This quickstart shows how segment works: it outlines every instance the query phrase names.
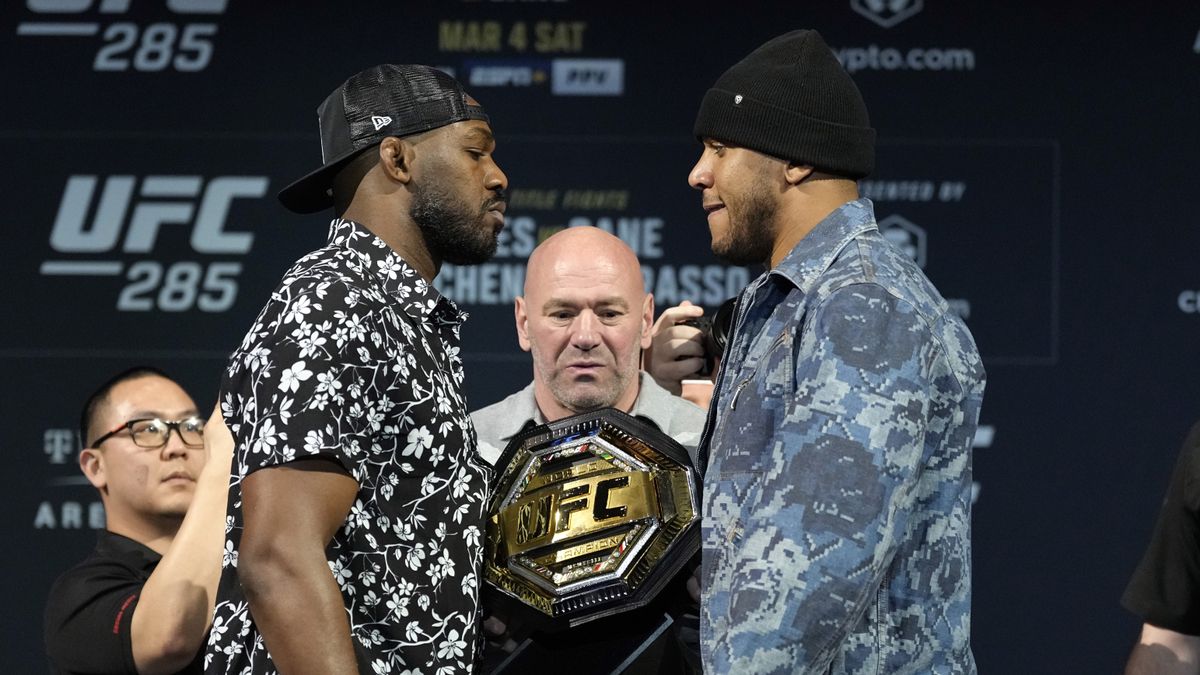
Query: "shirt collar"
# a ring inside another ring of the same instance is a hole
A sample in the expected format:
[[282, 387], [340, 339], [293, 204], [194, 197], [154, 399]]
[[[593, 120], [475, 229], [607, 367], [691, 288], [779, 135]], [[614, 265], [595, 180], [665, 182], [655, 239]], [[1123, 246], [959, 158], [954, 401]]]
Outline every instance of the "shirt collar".
[[868, 231], [877, 229], [871, 201], [865, 197], [843, 204], [823, 219], [807, 234], [802, 238], [776, 267], [768, 275], [785, 278], [805, 294], [809, 293], [819, 277], [827, 270], [841, 250], [856, 237]]
[[650, 375], [643, 371], [639, 371], [639, 393], [630, 412], [632, 416], [643, 418], [651, 422], [662, 431], [666, 432], [669, 428], [674, 395], [658, 385]]
[[329, 224], [328, 245], [350, 251], [363, 264], [364, 276], [377, 280], [385, 292], [399, 300], [406, 313], [420, 320], [432, 320], [445, 325], [461, 325], [468, 315], [460, 310], [454, 302], [442, 295], [393, 249], [363, 225], [353, 221], [336, 218]]
[[507, 412], [507, 427], [501, 432], [500, 439], [506, 443], [528, 426], [546, 423], [537, 405], [534, 390], [535, 383], [531, 382], [513, 397], [511, 407]]
[[107, 555], [137, 555], [143, 558], [145, 566], [153, 566], [161, 559], [161, 555], [137, 541], [130, 538], [110, 531], [106, 529], [102, 529], [97, 532], [97, 551]]
[[[639, 371], [639, 393], [629, 414], [650, 421], [661, 430], [665, 430], [669, 427], [670, 403], [669, 399], [672, 395], [660, 386], [644, 371]], [[546, 424], [546, 420], [539, 409], [534, 392], [534, 383], [532, 382], [515, 396], [507, 419], [508, 425], [499, 438], [506, 443], [519, 433], [532, 425]]]

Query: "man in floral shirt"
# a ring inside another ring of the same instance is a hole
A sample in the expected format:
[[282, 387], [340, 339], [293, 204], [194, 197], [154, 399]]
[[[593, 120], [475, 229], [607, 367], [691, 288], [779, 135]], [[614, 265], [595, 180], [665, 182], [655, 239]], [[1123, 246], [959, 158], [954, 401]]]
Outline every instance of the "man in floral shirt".
[[442, 262], [474, 265], [492, 256], [503, 223], [505, 176], [491, 157], [496, 145], [485, 113], [452, 78], [429, 67], [382, 65], [354, 75], [328, 97], [318, 110], [325, 165], [279, 193], [283, 205], [302, 214], [334, 207], [327, 246], [302, 258], [288, 271], [231, 359], [220, 404], [237, 440], [229, 500], [224, 570], [205, 665], [208, 673], [469, 673], [477, 655], [481, 545], [489, 470], [475, 452], [475, 434], [464, 406], [458, 332], [465, 316], [430, 285]]

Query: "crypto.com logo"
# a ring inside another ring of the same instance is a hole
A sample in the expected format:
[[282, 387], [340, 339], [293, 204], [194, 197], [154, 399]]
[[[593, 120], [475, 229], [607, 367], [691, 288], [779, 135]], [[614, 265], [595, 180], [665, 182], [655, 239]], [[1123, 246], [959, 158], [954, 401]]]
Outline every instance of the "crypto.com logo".
[[923, 9], [923, 0], [851, 0], [850, 4], [853, 10], [885, 29], [890, 28], [915, 15]]

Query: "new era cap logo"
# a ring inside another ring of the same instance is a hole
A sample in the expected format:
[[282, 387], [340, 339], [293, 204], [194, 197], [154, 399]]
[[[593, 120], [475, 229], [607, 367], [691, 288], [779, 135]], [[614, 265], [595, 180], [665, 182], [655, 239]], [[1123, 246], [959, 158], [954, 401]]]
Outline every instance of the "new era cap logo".
[[372, 116], [371, 120], [374, 125], [375, 130], [377, 131], [387, 125], [391, 124], [393, 121], [391, 117], [383, 116]]

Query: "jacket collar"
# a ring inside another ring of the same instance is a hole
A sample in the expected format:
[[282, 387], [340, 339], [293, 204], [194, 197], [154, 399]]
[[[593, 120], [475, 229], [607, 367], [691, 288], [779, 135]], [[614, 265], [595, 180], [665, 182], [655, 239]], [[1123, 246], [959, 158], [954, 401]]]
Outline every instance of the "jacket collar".
[[770, 271], [769, 275], [786, 279], [806, 295], [810, 292], [820, 276], [830, 267], [837, 256], [853, 239], [868, 231], [877, 230], [872, 203], [867, 197], [845, 203], [836, 209], [817, 224], [804, 238], [800, 240], [778, 265]]

